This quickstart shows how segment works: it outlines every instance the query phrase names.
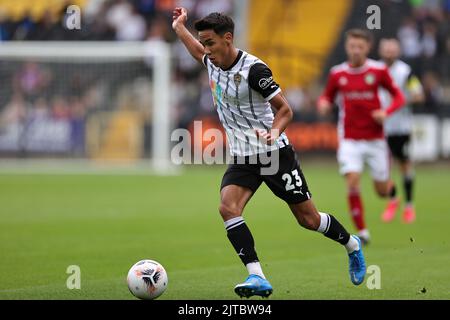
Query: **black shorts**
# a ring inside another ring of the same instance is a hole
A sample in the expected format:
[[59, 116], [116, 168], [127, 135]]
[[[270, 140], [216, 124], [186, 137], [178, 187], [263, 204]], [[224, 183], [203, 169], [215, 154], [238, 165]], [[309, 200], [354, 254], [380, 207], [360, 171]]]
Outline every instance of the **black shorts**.
[[[310, 199], [311, 197], [306, 180], [298, 163], [297, 156], [292, 147], [289, 145], [278, 150], [268, 154], [264, 158], [256, 157], [251, 158], [247, 157], [243, 158], [234, 157], [233, 162], [228, 168], [223, 177], [221, 185], [221, 189], [229, 185], [236, 185], [248, 188], [255, 193], [263, 181], [271, 190], [274, 194], [289, 204], [294, 204], [303, 202]], [[271, 160], [269, 164], [268, 159]]]
[[387, 141], [391, 152], [394, 158], [395, 158], [403, 162], [405, 161], [409, 161], [410, 157], [410, 135], [393, 135], [387, 137]]

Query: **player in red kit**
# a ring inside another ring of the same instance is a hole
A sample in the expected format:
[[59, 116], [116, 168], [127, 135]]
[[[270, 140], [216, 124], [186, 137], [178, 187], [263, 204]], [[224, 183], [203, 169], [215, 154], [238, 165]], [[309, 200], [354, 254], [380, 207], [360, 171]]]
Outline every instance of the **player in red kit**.
[[[395, 198], [396, 188], [390, 177], [389, 153], [383, 130], [383, 124], [385, 119], [399, 109], [405, 104], [405, 99], [402, 93], [394, 83], [385, 64], [367, 58], [371, 48], [371, 37], [368, 32], [358, 29], [352, 29], [347, 32], [345, 45], [348, 61], [336, 66], [331, 69], [326, 87], [318, 102], [319, 113], [323, 115], [329, 112], [334, 102], [339, 106], [339, 146], [337, 155], [341, 174], [345, 176], [348, 194], [348, 201], [352, 218], [363, 243], [369, 243], [370, 235], [364, 220], [364, 209], [360, 194], [360, 179], [366, 162], [370, 170], [376, 192], [379, 196], [385, 198]], [[385, 88], [392, 96], [391, 106], [383, 110], [379, 98], [378, 91], [380, 87]], [[386, 210], [392, 210], [388, 205]]]

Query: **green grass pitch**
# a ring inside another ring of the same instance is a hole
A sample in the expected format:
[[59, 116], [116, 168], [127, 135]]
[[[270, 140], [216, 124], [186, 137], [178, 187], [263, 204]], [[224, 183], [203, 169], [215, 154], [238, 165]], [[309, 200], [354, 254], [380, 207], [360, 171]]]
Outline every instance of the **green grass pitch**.
[[[182, 175], [167, 177], [140, 175], [0, 174], [0, 299], [136, 299], [129, 293], [126, 283], [126, 275], [131, 265], [141, 259], [153, 259], [162, 263], [168, 272], [170, 286], [160, 299], [239, 299], [233, 292], [234, 285], [244, 280], [247, 274], [227, 239], [223, 224], [218, 213], [219, 185], [225, 167], [188, 167]], [[372, 244], [365, 249], [367, 264], [379, 266], [381, 273], [381, 289], [370, 290], [365, 283], [358, 287], [352, 286], [348, 274], [348, 261], [344, 248], [320, 235], [300, 228], [284, 203], [273, 195], [265, 185], [260, 188], [247, 207], [244, 216], [255, 237], [257, 250], [266, 275], [274, 287], [273, 299], [450, 299], [450, 167], [441, 165], [439, 167], [423, 166], [417, 168], [416, 204], [418, 219], [414, 225], [402, 225], [399, 214], [395, 222], [387, 225], [380, 222], [380, 214], [386, 204], [375, 196], [367, 172], [364, 176], [363, 192], [367, 221], [372, 234]], [[305, 162], [302, 166], [318, 210], [334, 214], [348, 230], [354, 231], [347, 210], [344, 182], [337, 172], [337, 165]], [[69, 265], [78, 265], [81, 269], [81, 290], [69, 290], [66, 286], [67, 275], [66, 270]]]

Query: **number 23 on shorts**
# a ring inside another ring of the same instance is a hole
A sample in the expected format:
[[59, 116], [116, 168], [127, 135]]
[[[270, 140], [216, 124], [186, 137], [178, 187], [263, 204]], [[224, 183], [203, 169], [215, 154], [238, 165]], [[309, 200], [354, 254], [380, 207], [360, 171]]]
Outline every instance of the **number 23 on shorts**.
[[294, 194], [303, 194], [301, 190], [295, 190], [296, 188], [300, 189], [303, 183], [297, 169], [294, 169], [291, 174], [287, 173], [283, 174], [282, 179], [286, 184], [285, 187], [286, 191], [293, 191]]

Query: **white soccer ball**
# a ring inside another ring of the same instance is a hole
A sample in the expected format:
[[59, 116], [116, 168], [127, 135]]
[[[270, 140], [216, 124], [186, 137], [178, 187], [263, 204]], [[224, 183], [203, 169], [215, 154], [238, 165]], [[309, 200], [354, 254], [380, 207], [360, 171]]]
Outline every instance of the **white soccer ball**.
[[141, 260], [132, 266], [128, 272], [127, 281], [130, 292], [139, 299], [148, 300], [156, 299], [157, 298], [164, 293], [168, 285], [168, 276], [163, 266], [158, 262], [151, 260]]

